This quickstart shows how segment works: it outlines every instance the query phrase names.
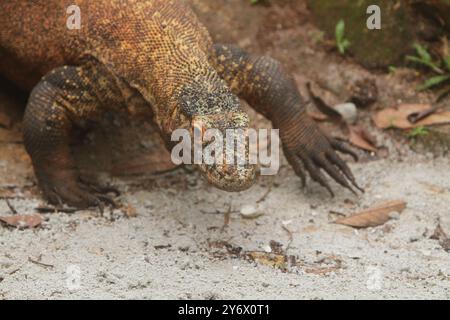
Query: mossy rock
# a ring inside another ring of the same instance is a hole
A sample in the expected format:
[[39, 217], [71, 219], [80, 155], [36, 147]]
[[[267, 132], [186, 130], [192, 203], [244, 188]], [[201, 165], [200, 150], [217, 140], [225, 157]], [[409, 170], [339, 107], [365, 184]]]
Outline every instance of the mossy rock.
[[445, 156], [449, 154], [450, 148], [450, 125], [443, 126], [428, 127], [428, 134], [417, 138], [415, 142], [412, 145], [413, 150], [417, 152], [424, 153], [430, 152], [437, 156]]
[[[405, 63], [405, 55], [411, 53], [413, 43], [418, 40], [419, 28], [423, 27], [423, 19], [414, 9], [418, 3], [424, 3], [429, 7], [438, 8], [441, 20], [450, 19], [447, 12], [450, 12], [450, 0], [438, 0], [422, 1], [400, 0], [396, 1], [388, 0], [342, 0], [338, 1], [330, 0], [308, 0], [309, 7], [312, 12], [319, 27], [325, 30], [333, 39], [336, 25], [341, 18], [346, 23], [345, 36], [351, 42], [349, 50], [358, 62], [367, 67], [385, 67]], [[365, 12], [370, 5], [378, 5], [381, 10], [381, 30], [371, 30], [367, 28], [367, 19], [371, 16]]]

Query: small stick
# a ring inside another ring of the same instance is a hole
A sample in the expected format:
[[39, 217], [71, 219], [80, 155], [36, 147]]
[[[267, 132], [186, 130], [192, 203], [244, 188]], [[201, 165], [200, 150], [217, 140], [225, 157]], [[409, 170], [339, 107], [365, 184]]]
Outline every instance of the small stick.
[[333, 210], [330, 210], [329, 213], [332, 214], [338, 215], [341, 216], [346, 216], [344, 213]]
[[411, 114], [407, 116], [408, 121], [414, 124], [423, 119], [433, 114], [441, 108], [439, 106], [435, 106], [421, 112], [416, 112]]
[[35, 260], [30, 257], [28, 257], [28, 261], [35, 264], [48, 268], [54, 268], [54, 265], [42, 263], [42, 262]]
[[288, 250], [290, 246], [293, 241], [293, 235], [291, 231], [285, 226], [283, 224], [282, 228], [287, 232], [289, 237], [289, 241], [286, 247], [285, 252], [287, 253]]
[[225, 228], [227, 228], [230, 222], [231, 212], [231, 205], [230, 203], [228, 209], [224, 214], [224, 223], [221, 229], [221, 231], [224, 231]]
[[79, 210], [75, 208], [51, 207], [41, 206], [41, 207], [34, 208], [37, 212], [45, 214], [46, 213], [53, 213], [57, 212], [68, 213], [74, 213]]
[[16, 210], [11, 204], [7, 198], [3, 199], [7, 202], [6, 203], [11, 211], [14, 215], [18, 214], [18, 212]]
[[262, 196], [259, 200], [256, 201], [257, 205], [258, 204], [264, 201], [271, 191], [272, 189], [272, 185], [270, 185], [267, 190]]

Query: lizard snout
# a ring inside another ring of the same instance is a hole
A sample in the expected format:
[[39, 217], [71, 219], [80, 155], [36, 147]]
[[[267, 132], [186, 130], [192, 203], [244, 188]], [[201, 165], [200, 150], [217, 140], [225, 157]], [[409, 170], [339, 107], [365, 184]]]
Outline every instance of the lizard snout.
[[201, 171], [209, 183], [222, 190], [232, 192], [236, 192], [245, 190], [249, 188], [254, 184], [256, 176], [256, 172], [255, 165], [233, 165], [224, 164], [220, 165], [202, 165]]
[[248, 129], [249, 119], [247, 114], [239, 109], [235, 111], [226, 112], [202, 116], [198, 116], [193, 119], [193, 129], [197, 136], [202, 136], [203, 152], [203, 163], [198, 166], [200, 170], [209, 183], [220, 189], [232, 192], [245, 190], [252, 186], [255, 180], [256, 174], [256, 165], [250, 164], [248, 134]]
[[[246, 129], [239, 129], [230, 131], [223, 135], [222, 145], [217, 147], [217, 143], [220, 139], [212, 141], [205, 146], [213, 152], [207, 152], [210, 156], [209, 161], [199, 166], [200, 170], [208, 181], [216, 187], [223, 190], [233, 192], [245, 190], [252, 186], [255, 180], [256, 174], [256, 165], [250, 163], [249, 150], [249, 144], [246, 138]], [[211, 148], [216, 143], [215, 148]]]

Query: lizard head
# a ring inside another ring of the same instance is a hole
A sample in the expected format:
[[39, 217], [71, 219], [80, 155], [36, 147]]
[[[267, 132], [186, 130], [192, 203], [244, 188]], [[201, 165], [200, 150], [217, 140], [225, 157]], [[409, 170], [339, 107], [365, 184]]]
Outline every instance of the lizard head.
[[249, 122], [249, 116], [241, 109], [240, 100], [225, 87], [220, 90], [203, 90], [194, 94], [185, 95], [182, 102], [184, 110], [191, 120], [191, 133], [194, 143], [194, 160], [196, 151], [200, 153], [199, 161], [193, 161], [199, 170], [209, 183], [220, 189], [227, 191], [242, 191], [252, 186], [256, 178], [255, 165], [249, 163], [249, 145], [246, 138]]
[[193, 117], [192, 125], [195, 142], [196, 137], [201, 137], [202, 153], [203, 159], [198, 168], [203, 175], [211, 184], [220, 189], [227, 191], [241, 191], [250, 187], [255, 182], [255, 166], [249, 163], [249, 145], [246, 139], [249, 119], [247, 114], [243, 112], [232, 112], [226, 113]]

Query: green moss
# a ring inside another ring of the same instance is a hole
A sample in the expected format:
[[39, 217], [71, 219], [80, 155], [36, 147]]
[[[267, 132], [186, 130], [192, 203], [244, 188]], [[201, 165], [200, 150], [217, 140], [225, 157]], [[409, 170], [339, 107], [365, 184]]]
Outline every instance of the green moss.
[[[403, 62], [405, 54], [411, 52], [411, 47], [415, 40], [414, 27], [414, 22], [409, 11], [409, 6], [403, 1], [359, 0], [342, 0], [338, 1], [330, 0], [308, 0], [308, 3], [316, 19], [317, 24], [322, 28], [330, 35], [334, 35], [336, 25], [341, 19], [345, 21], [346, 29], [346, 36], [352, 44], [350, 51], [359, 62], [368, 67], [386, 67], [393, 64], [398, 64]], [[369, 30], [366, 25], [369, 15], [366, 13], [367, 7], [374, 4], [379, 5], [381, 9], [381, 18], [382, 30]]]

